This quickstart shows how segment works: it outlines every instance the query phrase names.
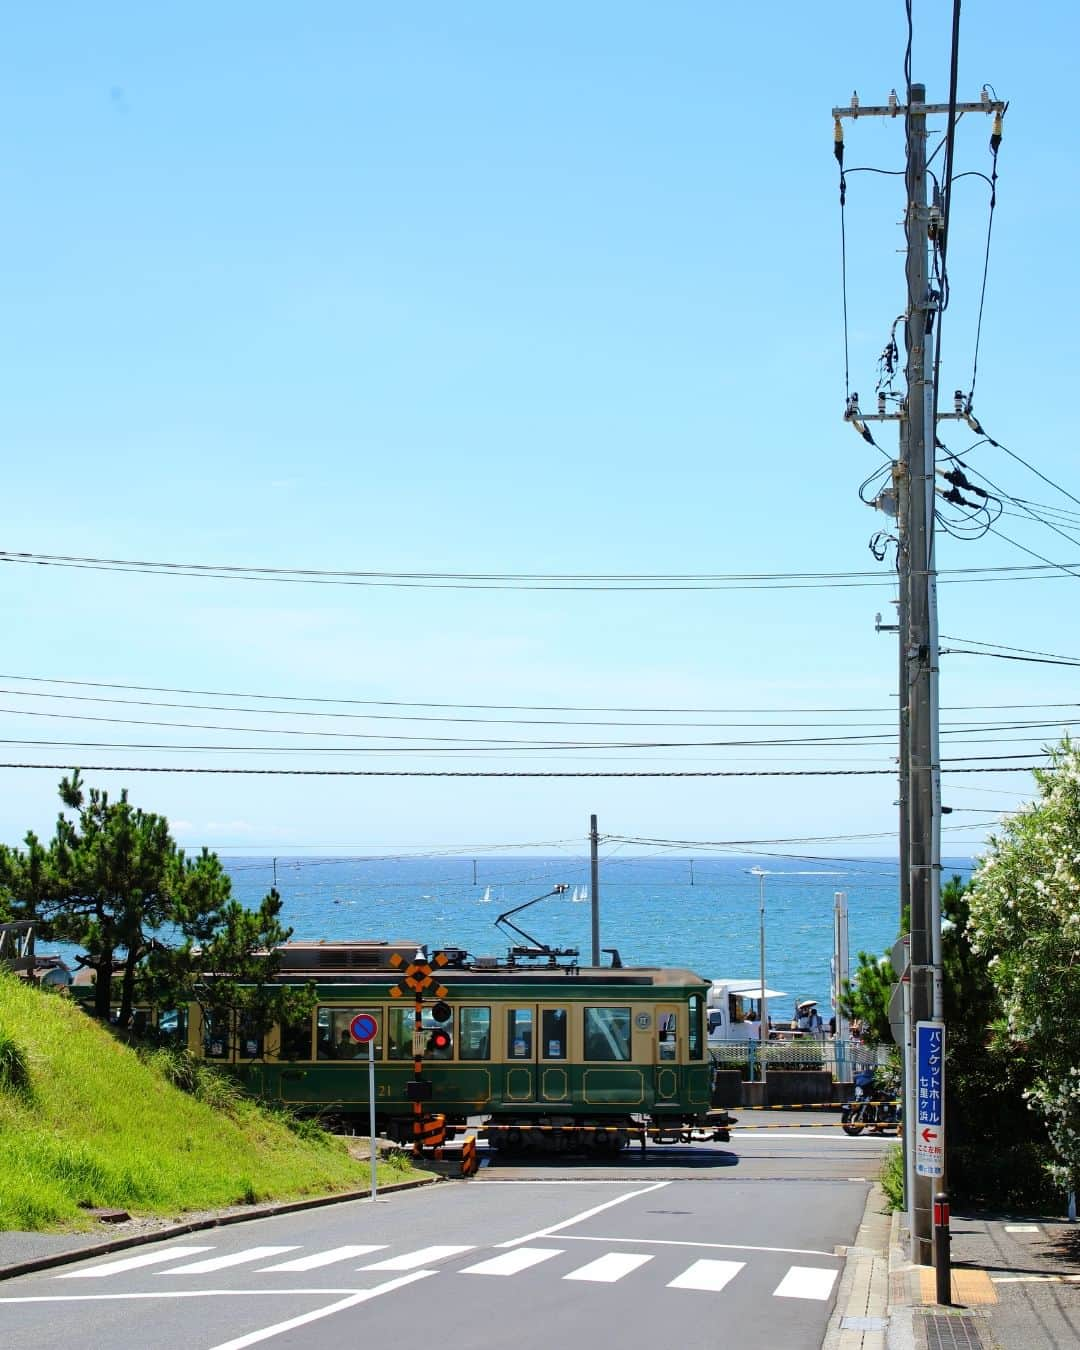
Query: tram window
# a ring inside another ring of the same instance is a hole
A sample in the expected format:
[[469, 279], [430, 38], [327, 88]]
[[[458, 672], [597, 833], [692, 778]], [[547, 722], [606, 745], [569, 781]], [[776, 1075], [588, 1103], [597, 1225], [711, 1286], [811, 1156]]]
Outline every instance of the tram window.
[[507, 1010], [507, 1057], [532, 1059], [533, 1027], [533, 1010], [529, 1008], [513, 1008]]
[[585, 1046], [585, 1058], [589, 1060], [612, 1061], [629, 1061], [631, 1057], [631, 1022], [630, 1009], [625, 1007], [588, 1007], [584, 1010]]
[[677, 1058], [677, 1015], [673, 1012], [661, 1012], [657, 1019], [659, 1058], [663, 1060], [673, 1060]]
[[[148, 1008], [135, 1007], [131, 1011], [129, 1029], [132, 1034], [137, 1037], [145, 1037], [151, 1024], [151, 1014]], [[118, 1005], [111, 1009], [110, 1016], [110, 1021], [114, 1026], [119, 1024], [120, 1009]]]
[[[437, 1022], [429, 1008], [423, 1008], [421, 1022], [422, 1058], [429, 1060], [447, 1060], [453, 1058], [453, 1018], [445, 1022]], [[394, 1060], [410, 1060], [414, 1058], [414, 1043], [415, 1013], [413, 1007], [390, 1007], [389, 1012], [389, 1059]], [[438, 1032], [446, 1033], [449, 1038], [447, 1043], [439, 1044]]]
[[689, 999], [688, 1036], [688, 1052], [690, 1060], [701, 1060], [703, 1056], [703, 1041], [702, 1030], [703, 1004], [701, 996], [697, 994], [692, 994]]
[[398, 1007], [390, 1007], [388, 1020], [389, 1058], [393, 1060], [413, 1059], [413, 1038], [414, 1012], [412, 1008]]
[[227, 1013], [205, 1012], [203, 1020], [203, 1056], [208, 1059], [229, 1059], [230, 1055], [229, 1017]]
[[238, 1030], [238, 1046], [240, 1058], [253, 1059], [260, 1058], [263, 1054], [264, 1043], [263, 1028], [258, 1025], [252, 1017], [242, 1014], [239, 1019]]
[[459, 1009], [459, 1058], [466, 1060], [486, 1060], [490, 1058], [490, 1027], [491, 1019], [490, 1008], [465, 1006]]
[[[375, 1057], [381, 1058], [382, 1049], [381, 1016], [380, 1010], [345, 1007], [320, 1006], [317, 1010], [317, 1057], [321, 1060], [335, 1059], [339, 1060], [368, 1059], [367, 1044], [354, 1041], [349, 1030], [354, 1018], [362, 1012], [369, 1012], [380, 1023], [380, 1030], [375, 1043]], [[396, 1009], [391, 1012], [401, 1012], [405, 1010]], [[408, 1052], [411, 1058], [411, 1041]], [[391, 1029], [391, 1039], [395, 1035]]]
[[159, 1013], [158, 1022], [158, 1031], [160, 1039], [170, 1045], [182, 1048], [187, 1046], [188, 1016], [187, 1007], [163, 1010]]
[[567, 1015], [565, 1009], [544, 1009], [541, 1014], [542, 1028], [541, 1046], [544, 1059], [561, 1060], [567, 1058]]
[[281, 1023], [279, 1058], [291, 1060], [310, 1060], [312, 1056], [312, 1030], [310, 1014], [307, 1018]]

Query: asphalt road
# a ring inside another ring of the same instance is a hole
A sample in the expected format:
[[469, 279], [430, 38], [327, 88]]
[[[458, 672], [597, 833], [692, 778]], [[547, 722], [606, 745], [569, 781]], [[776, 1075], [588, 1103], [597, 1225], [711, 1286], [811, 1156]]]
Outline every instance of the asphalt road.
[[734, 1132], [732, 1143], [650, 1148], [643, 1159], [632, 1153], [604, 1166], [572, 1160], [526, 1165], [492, 1162], [473, 1181], [404, 1192], [379, 1202], [353, 1202], [213, 1229], [7, 1281], [0, 1289], [0, 1343], [35, 1350], [76, 1344], [91, 1350], [241, 1350], [264, 1342], [278, 1350], [312, 1350], [363, 1343], [538, 1350], [595, 1350], [616, 1339], [620, 1350], [651, 1350], [664, 1342], [704, 1347], [738, 1344], [741, 1350], [816, 1350], [821, 1344], [843, 1262], [838, 1249], [852, 1241], [885, 1143], [873, 1138], [850, 1139], [828, 1127]]

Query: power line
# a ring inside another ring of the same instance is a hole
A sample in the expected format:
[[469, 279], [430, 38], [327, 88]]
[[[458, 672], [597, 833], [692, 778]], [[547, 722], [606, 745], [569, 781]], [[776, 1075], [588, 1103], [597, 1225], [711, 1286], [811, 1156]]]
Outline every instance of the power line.
[[[448, 573], [413, 573], [338, 571], [109, 559], [0, 550], [0, 563], [205, 579], [326, 585], [381, 586], [418, 589], [591, 591], [682, 591], [870, 588], [894, 585], [894, 579], [883, 578], [878, 572], [637, 574]], [[958, 584], [1000, 579], [1035, 580], [1044, 568], [1015, 566], [944, 569], [937, 574]], [[1057, 572], [1064, 565], [1042, 560], [1048, 569]]]
[[[519, 779], [725, 778], [780, 777], [895, 776], [895, 769], [774, 770], [749, 771], [741, 770], [661, 771], [533, 771], [390, 770], [248, 768], [192, 766], [153, 766], [80, 764], [81, 772], [330, 777]], [[1034, 772], [1044, 766], [1038, 765], [975, 767], [969, 766], [950, 769], [950, 773], [989, 773]], [[73, 767], [70, 763], [38, 763], [2, 762], [0, 768], [70, 772]]]
[[[458, 710], [552, 712], [600, 712], [634, 714], [713, 715], [852, 714], [892, 712], [896, 709], [873, 706], [765, 708], [696, 707], [655, 707], [588, 705], [497, 705], [477, 703], [448, 703], [412, 700], [370, 700], [312, 695], [267, 694], [248, 691], [228, 691], [43, 677], [0, 673], [0, 679], [39, 684], [57, 684], [67, 687], [113, 689], [136, 692], [165, 693], [265, 701], [315, 703], [370, 707], [415, 707]], [[945, 711], [978, 711], [1080, 707], [1080, 702], [1063, 703], [948, 705]], [[951, 637], [947, 640], [1002, 647], [1000, 643], [982, 644], [976, 639]], [[1005, 649], [1052, 656], [1057, 654], [1016, 648]], [[288, 715], [302, 715], [301, 710], [276, 710]], [[102, 702], [125, 703], [129, 700], [102, 698]], [[76, 696], [42, 694], [43, 697], [67, 698]], [[243, 709], [221, 709], [235, 711], [247, 711]], [[6, 691], [21, 696], [17, 691]]]

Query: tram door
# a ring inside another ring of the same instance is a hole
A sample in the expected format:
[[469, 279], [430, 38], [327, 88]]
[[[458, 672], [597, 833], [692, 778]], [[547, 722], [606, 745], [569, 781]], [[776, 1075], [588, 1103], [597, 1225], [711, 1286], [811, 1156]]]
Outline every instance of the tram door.
[[658, 1005], [655, 1011], [656, 1053], [655, 1086], [655, 1101], [660, 1102], [677, 1098], [679, 1094], [679, 1067], [683, 1057], [680, 1036], [680, 1018], [685, 1009], [675, 1005]]
[[517, 1005], [506, 1009], [506, 1101], [549, 1104], [570, 1102], [571, 1088], [569, 1066], [569, 1014], [567, 1008], [553, 1005]]

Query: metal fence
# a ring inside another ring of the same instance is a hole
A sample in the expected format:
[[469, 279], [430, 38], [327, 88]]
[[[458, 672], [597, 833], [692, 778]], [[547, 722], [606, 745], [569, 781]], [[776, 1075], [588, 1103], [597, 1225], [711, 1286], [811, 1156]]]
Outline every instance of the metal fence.
[[883, 1067], [888, 1061], [889, 1047], [868, 1045], [856, 1040], [806, 1037], [789, 1041], [727, 1041], [710, 1043], [709, 1052], [715, 1069], [740, 1069], [745, 1081], [759, 1081], [770, 1068], [780, 1070], [823, 1070], [831, 1073], [835, 1082], [851, 1083], [856, 1072]]

